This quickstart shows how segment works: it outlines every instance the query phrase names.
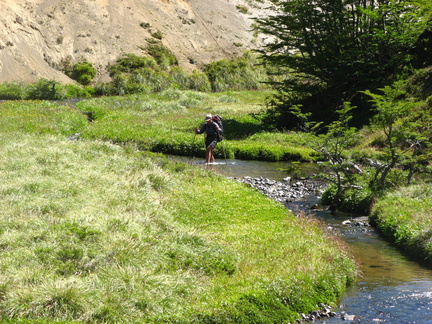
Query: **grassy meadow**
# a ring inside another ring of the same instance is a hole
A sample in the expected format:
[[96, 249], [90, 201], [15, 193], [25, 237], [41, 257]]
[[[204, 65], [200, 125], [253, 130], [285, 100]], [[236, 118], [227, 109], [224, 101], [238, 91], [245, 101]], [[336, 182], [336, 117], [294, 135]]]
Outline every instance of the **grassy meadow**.
[[[227, 116], [227, 125], [238, 122], [252, 127], [254, 123], [249, 116], [239, 117], [241, 109], [233, 103], [220, 102], [220, 96], [203, 95], [206, 99], [197, 98], [191, 102], [205, 101], [202, 106], [181, 106], [157, 97], [100, 98], [80, 102], [77, 109], [42, 101], [1, 102], [0, 161], [0, 321], [10, 323], [52, 323], [56, 322], [129, 323], [285, 323], [297, 319], [299, 313], [313, 311], [321, 303], [334, 304], [347, 286], [355, 280], [356, 266], [345, 246], [338, 240], [328, 235], [324, 227], [306, 215], [296, 217], [281, 205], [244, 184], [225, 178], [206, 169], [169, 161], [162, 155], [145, 151], [149, 149], [155, 150], [162, 140], [169, 145], [183, 143], [188, 150], [193, 139], [192, 129], [201, 123], [205, 113], [212, 112]], [[225, 149], [239, 150], [240, 145], [259, 145], [245, 131], [226, 141]], [[250, 113], [261, 109], [248, 94], [244, 93], [242, 107]], [[89, 123], [83, 111], [93, 111], [96, 119]], [[69, 140], [68, 136], [81, 132], [81, 140]], [[199, 94], [186, 93], [188, 100]]]
[[206, 114], [218, 114], [222, 117], [226, 138], [217, 148], [216, 154], [218, 158], [234, 158], [273, 161], [289, 160], [302, 161], [316, 160], [320, 157], [311, 149], [305, 145], [305, 140], [293, 133], [284, 133], [263, 129], [262, 124], [253, 116], [262, 112], [265, 108], [265, 99], [271, 92], [255, 91], [213, 93], [206, 93], [190, 91], [167, 90], [160, 93], [137, 95], [132, 95], [121, 97], [106, 97], [82, 101], [77, 104], [77, 108], [84, 112], [91, 112], [95, 120], [82, 133], [82, 138], [107, 140], [117, 143], [131, 143], [141, 150], [189, 156], [205, 156], [205, 150], [203, 136], [195, 135], [194, 128], [202, 126]]

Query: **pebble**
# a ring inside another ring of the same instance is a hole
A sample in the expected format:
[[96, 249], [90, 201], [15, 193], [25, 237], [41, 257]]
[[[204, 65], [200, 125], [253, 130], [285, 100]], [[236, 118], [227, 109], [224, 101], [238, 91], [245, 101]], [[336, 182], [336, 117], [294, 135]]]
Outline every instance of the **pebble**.
[[248, 177], [244, 177], [239, 181], [246, 183], [262, 192], [265, 195], [279, 202], [284, 203], [295, 201], [313, 195], [321, 195], [325, 188], [323, 183], [317, 181], [307, 180], [297, 181], [291, 184], [291, 178], [284, 178], [282, 182], [267, 179], [262, 177], [254, 178]]

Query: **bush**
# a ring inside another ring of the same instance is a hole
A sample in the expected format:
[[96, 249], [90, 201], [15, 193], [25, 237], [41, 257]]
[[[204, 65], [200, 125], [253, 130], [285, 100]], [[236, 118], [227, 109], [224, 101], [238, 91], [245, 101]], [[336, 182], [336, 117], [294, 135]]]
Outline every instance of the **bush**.
[[[340, 197], [340, 201], [339, 210], [352, 213], [367, 215], [370, 213], [375, 196], [370, 189], [364, 188], [360, 190], [352, 188], [344, 191]], [[334, 201], [337, 191], [337, 187], [334, 185], [327, 188], [323, 194], [321, 201], [324, 205], [332, 205]]]
[[72, 79], [83, 85], [87, 85], [91, 83], [96, 75], [97, 71], [96, 70], [91, 63], [85, 60], [76, 63], [73, 65], [70, 71], [66, 71], [66, 74]]
[[36, 83], [32, 84], [16, 83], [7, 83], [0, 84], [0, 100], [29, 100], [33, 99], [48, 100], [61, 100], [75, 98], [86, 98], [90, 97], [96, 93], [94, 88], [89, 86], [85, 87], [73, 84], [67, 84], [63, 85], [55, 81], [45, 79], [41, 79]]
[[174, 65], [178, 65], [178, 61], [174, 53], [162, 44], [158, 42], [150, 42], [145, 49], [149, 55], [153, 57], [161, 68], [165, 70]]
[[158, 41], [151, 40], [145, 49], [150, 56], [141, 57], [134, 54], [127, 54], [120, 58], [108, 68], [110, 75], [113, 80], [111, 85], [96, 85], [95, 94], [119, 95], [137, 93], [159, 92], [171, 88], [201, 91], [248, 90], [257, 90], [266, 88], [265, 83], [268, 79], [266, 68], [260, 65], [257, 58], [248, 53], [239, 58], [231, 60], [223, 60], [207, 65], [203, 72], [194, 71], [191, 75], [178, 67], [178, 61], [174, 53]]
[[265, 88], [264, 83], [267, 79], [266, 71], [264, 67], [260, 65], [255, 57], [248, 53], [245, 53], [242, 57], [234, 59], [230, 61], [225, 59], [208, 64], [205, 66], [204, 71], [208, 76], [213, 91], [217, 92], [229, 90], [257, 90]]
[[20, 82], [18, 83], [10, 83], [7, 82], [0, 84], [0, 99], [3, 100], [13, 100], [17, 99], [19, 100], [26, 99], [28, 96], [29, 86], [25, 84]]
[[188, 89], [198, 91], [207, 92], [211, 91], [211, 85], [209, 80], [206, 74], [200, 72], [194, 71], [189, 77], [189, 84], [190, 88]]
[[116, 63], [109, 66], [108, 69], [111, 77], [115, 77], [117, 74], [124, 73], [128, 74], [143, 68], [147, 68], [158, 69], [158, 65], [154, 58], [150, 57], [146, 57], [138, 56], [134, 54], [127, 54], [117, 60]]
[[72, 84], [68, 84], [63, 86], [64, 90], [66, 93], [66, 99], [69, 98], [88, 98], [93, 96], [96, 92], [94, 87], [87, 86], [85, 87], [80, 86]]
[[62, 88], [59, 82], [51, 80], [44, 79], [40, 79], [37, 83], [30, 85], [28, 97], [29, 99], [52, 100], [66, 99], [66, 95]]

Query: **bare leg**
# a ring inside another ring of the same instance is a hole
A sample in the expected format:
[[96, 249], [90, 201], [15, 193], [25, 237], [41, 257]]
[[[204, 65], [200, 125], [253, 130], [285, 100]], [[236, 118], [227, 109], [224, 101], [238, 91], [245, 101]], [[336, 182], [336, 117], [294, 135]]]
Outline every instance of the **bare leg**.
[[206, 150], [206, 163], [213, 163], [215, 161], [214, 156], [214, 148], [210, 146], [208, 146]]
[[211, 158], [210, 154], [211, 156], [211, 148], [209, 145], [206, 150], [206, 162], [207, 164], [211, 162], [210, 160]]
[[215, 162], [214, 153], [214, 149], [215, 148], [211, 147], [210, 152], [210, 161], [211, 163]]

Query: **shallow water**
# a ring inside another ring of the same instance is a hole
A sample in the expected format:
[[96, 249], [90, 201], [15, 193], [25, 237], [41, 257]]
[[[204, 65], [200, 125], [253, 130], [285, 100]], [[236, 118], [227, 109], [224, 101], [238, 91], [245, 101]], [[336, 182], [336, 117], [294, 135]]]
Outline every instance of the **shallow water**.
[[[362, 276], [355, 285], [346, 292], [340, 302], [340, 307], [332, 310], [340, 314], [355, 315], [354, 319], [344, 319], [340, 316], [319, 321], [321, 323], [432, 323], [432, 271], [421, 266], [417, 263], [409, 260], [383, 239], [378, 234], [372, 227], [360, 227], [343, 225], [342, 222], [362, 215], [336, 214], [326, 211], [312, 211], [307, 207], [319, 201], [317, 197], [307, 197], [302, 201], [288, 205], [289, 209], [306, 208], [309, 213], [313, 213], [341, 235], [351, 248], [362, 272]], [[246, 176], [267, 178], [278, 181], [288, 176], [286, 169], [292, 168], [292, 164], [285, 162], [266, 162], [231, 160], [221, 160], [211, 165], [205, 165], [202, 160], [192, 158], [174, 157], [178, 160], [208, 168], [230, 177], [241, 178]], [[309, 163], [298, 165], [303, 173], [314, 173], [317, 169], [316, 165]]]

